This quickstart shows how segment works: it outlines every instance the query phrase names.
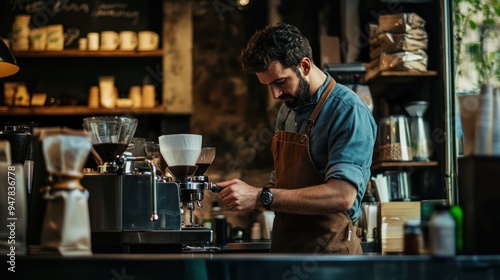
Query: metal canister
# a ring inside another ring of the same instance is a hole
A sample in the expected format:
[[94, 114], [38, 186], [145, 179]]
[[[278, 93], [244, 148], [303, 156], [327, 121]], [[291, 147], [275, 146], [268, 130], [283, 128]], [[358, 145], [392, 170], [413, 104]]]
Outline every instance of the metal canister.
[[226, 215], [219, 214], [215, 216], [214, 217], [214, 244], [218, 246], [225, 246], [227, 243], [227, 220], [225, 216]]

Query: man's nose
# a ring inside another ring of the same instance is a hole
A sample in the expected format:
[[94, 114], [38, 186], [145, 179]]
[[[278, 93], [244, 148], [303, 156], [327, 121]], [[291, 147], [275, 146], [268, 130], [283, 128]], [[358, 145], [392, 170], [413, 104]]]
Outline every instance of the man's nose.
[[279, 97], [283, 94], [282, 90], [277, 87], [273, 86], [270, 86], [270, 90], [272, 95], [274, 99], [279, 99]]

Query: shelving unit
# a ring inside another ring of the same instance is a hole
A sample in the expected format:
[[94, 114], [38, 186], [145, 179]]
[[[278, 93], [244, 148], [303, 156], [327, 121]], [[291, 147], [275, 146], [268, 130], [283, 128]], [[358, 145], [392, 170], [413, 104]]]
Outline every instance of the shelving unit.
[[16, 57], [162, 57], [163, 53], [162, 49], [159, 49], [151, 51], [122, 51], [118, 50], [110, 51], [83, 51], [76, 49], [66, 49], [61, 51], [25, 51], [15, 52], [14, 55]]
[[[61, 24], [68, 33], [65, 49], [60, 51], [18, 51], [13, 53], [20, 68], [17, 74], [2, 80], [0, 91], [0, 126], [7, 122], [22, 122], [31, 121], [36, 122], [41, 126], [62, 126], [81, 129], [82, 118], [100, 115], [128, 115], [139, 119], [140, 124], [137, 129], [136, 136], [154, 139], [163, 134], [188, 132], [191, 114], [175, 109], [169, 104], [165, 104], [164, 74], [163, 27], [165, 19], [163, 13], [163, 1], [126, 1], [126, 4], [106, 7], [120, 16], [116, 17], [101, 16], [95, 17], [82, 11], [77, 12], [62, 10], [56, 10], [44, 25]], [[112, 30], [118, 33], [125, 30], [136, 32], [147, 30], [155, 32], [161, 36], [158, 49], [150, 51], [125, 51], [119, 50], [108, 51], [100, 50], [94, 51], [78, 49], [78, 39], [83, 38], [90, 32], [100, 32]], [[99, 85], [99, 77], [113, 76], [118, 98], [127, 98], [131, 87], [152, 84], [155, 89], [156, 106], [152, 108], [117, 107], [113, 108], [89, 108], [87, 105], [90, 88]], [[47, 102], [42, 106], [19, 107], [3, 104], [4, 82], [24, 83], [30, 95], [45, 95]], [[19, 5], [12, 3], [1, 3], [1, 33], [5, 35], [12, 31], [12, 22], [17, 14], [31, 14], [33, 19], [37, 14], [28, 8], [30, 4], [38, 2], [33, 0], [28, 0]], [[87, 5], [92, 8], [99, 7], [99, 2], [83, 1], [81, 5]], [[137, 14], [137, 20], [122, 16], [128, 14]], [[52, 12], [53, 7], [46, 6], [46, 12]]]
[[168, 112], [165, 106], [158, 106], [151, 108], [133, 108], [129, 107], [119, 108], [90, 108], [86, 106], [59, 106], [37, 107], [12, 107], [0, 106], [0, 115], [10, 116], [37, 115], [43, 116], [72, 115], [97, 115], [95, 114], [104, 115], [128, 114], [151, 115], [180, 115], [177, 113]]
[[[450, 119], [454, 118], [453, 102], [454, 96], [451, 90], [453, 83], [450, 79], [453, 73], [453, 65], [450, 59], [453, 48], [448, 37], [452, 32], [448, 29], [451, 21], [449, 1], [410, 1], [413, 3], [405, 2], [403, 12], [418, 14], [426, 21], [425, 25], [428, 37], [428, 44], [426, 50], [428, 57], [426, 63], [428, 71], [424, 72], [383, 72], [371, 78], [368, 82], [374, 103], [374, 116], [377, 121], [390, 115], [408, 115], [404, 107], [410, 102], [419, 101], [428, 101], [428, 107], [424, 115], [424, 120], [428, 122], [430, 133], [429, 137], [432, 144], [432, 151], [431, 160], [427, 162], [373, 162], [372, 171], [374, 175], [382, 174], [386, 171], [399, 178], [401, 174], [393, 174], [403, 172], [404, 183], [396, 185], [410, 186], [410, 198], [414, 203], [407, 207], [414, 210], [419, 205], [418, 201], [437, 199], [447, 199], [453, 202], [454, 178], [456, 171], [454, 164], [455, 159], [453, 123]], [[388, 7], [380, 4], [377, 10], [370, 7], [371, 11], [381, 11]], [[389, 219], [381, 213], [380, 220]], [[400, 237], [404, 237], [402, 223]], [[389, 233], [380, 234], [381, 238]], [[405, 219], [400, 217], [400, 221]]]

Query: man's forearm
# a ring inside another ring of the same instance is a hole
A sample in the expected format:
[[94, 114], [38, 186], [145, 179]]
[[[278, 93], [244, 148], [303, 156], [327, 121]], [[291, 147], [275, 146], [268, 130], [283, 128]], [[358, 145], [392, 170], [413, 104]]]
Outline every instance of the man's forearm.
[[307, 215], [327, 214], [349, 210], [352, 206], [356, 198], [357, 190], [353, 185], [348, 182], [341, 180], [331, 179], [323, 184], [304, 188], [292, 189], [272, 189], [274, 199], [271, 207], [272, 211]]

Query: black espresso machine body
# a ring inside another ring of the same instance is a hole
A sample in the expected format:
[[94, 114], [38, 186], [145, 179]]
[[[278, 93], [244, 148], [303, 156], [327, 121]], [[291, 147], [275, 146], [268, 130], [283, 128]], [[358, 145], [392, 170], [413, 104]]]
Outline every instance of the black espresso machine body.
[[[181, 223], [181, 213], [179, 191], [179, 184], [172, 182], [156, 182], [156, 195], [153, 197], [151, 184], [152, 176], [147, 174], [131, 174], [121, 175], [111, 174], [89, 173], [82, 178], [81, 183], [89, 192], [89, 211], [93, 252], [103, 252], [142, 253], [153, 252], [164, 253], [181, 252], [184, 245], [201, 246], [208, 246], [212, 241], [212, 230], [204, 228], [182, 228]], [[153, 221], [151, 217], [155, 211], [159, 220]]]

